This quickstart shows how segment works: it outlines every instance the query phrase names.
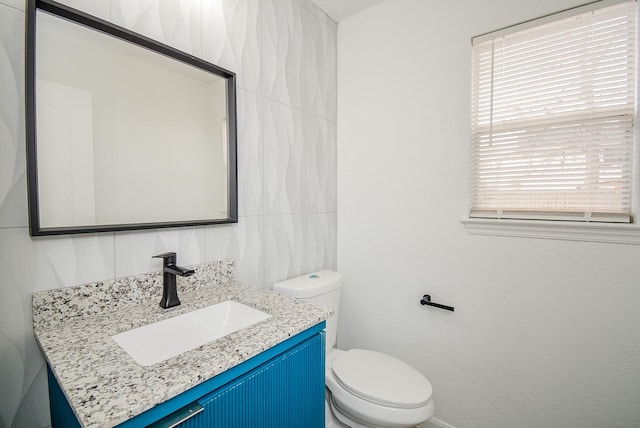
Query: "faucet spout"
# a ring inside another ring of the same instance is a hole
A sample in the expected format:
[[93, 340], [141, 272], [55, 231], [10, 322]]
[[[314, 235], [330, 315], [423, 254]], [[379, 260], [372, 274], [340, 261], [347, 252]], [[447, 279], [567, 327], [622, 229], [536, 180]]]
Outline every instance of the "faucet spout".
[[166, 273], [179, 276], [186, 277], [193, 275], [195, 272], [195, 270], [186, 268], [180, 266], [174, 265], [167, 265], [163, 267], [163, 272]]
[[153, 256], [155, 258], [163, 258], [163, 295], [159, 304], [163, 308], [169, 308], [180, 305], [181, 303], [178, 297], [177, 291], [176, 276], [181, 276], [186, 277], [194, 274], [195, 270], [186, 268], [176, 265], [177, 257], [176, 252], [169, 252]]

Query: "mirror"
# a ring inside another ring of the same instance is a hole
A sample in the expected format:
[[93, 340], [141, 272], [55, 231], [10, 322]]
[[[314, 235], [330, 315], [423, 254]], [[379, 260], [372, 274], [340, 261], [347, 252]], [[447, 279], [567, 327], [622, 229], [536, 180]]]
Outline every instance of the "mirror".
[[30, 231], [32, 236], [44, 235], [185, 226], [237, 222], [235, 75], [219, 67], [134, 33], [49, 0], [32, 0], [29, 6], [27, 37], [27, 146]]

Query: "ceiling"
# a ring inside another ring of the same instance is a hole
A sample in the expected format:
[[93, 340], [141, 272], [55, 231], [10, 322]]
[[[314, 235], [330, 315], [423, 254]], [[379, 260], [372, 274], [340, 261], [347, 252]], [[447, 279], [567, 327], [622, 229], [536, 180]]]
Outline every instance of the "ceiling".
[[310, 0], [315, 4], [334, 20], [339, 22], [375, 4], [379, 3], [384, 0]]

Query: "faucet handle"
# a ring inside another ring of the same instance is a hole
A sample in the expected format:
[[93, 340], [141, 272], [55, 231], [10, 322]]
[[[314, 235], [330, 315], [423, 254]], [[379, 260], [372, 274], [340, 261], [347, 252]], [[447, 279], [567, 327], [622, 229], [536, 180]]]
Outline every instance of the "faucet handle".
[[165, 264], [163, 265], [175, 265], [177, 260], [177, 256], [175, 252], [167, 252], [160, 254], [151, 257], [154, 258], [160, 258], [164, 259], [163, 263]]

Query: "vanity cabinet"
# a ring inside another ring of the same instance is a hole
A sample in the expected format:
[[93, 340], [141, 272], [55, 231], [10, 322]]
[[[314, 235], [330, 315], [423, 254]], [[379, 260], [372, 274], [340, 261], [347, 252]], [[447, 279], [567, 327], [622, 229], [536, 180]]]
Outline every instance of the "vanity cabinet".
[[[119, 425], [118, 428], [144, 427], [165, 428], [176, 426], [183, 428], [300, 428], [324, 428], [324, 401], [325, 343], [324, 322], [311, 328], [219, 375]], [[50, 392], [53, 428], [80, 426], [50, 372]]]
[[[316, 336], [219, 390], [213, 392], [198, 402], [205, 408], [202, 412], [185, 422], [181, 427], [188, 428], [221, 427], [271, 427], [275, 428], [324, 427], [324, 362], [320, 366], [317, 356], [321, 350], [323, 341], [321, 335]], [[316, 367], [322, 367], [322, 383], [318, 383], [319, 374]]]

